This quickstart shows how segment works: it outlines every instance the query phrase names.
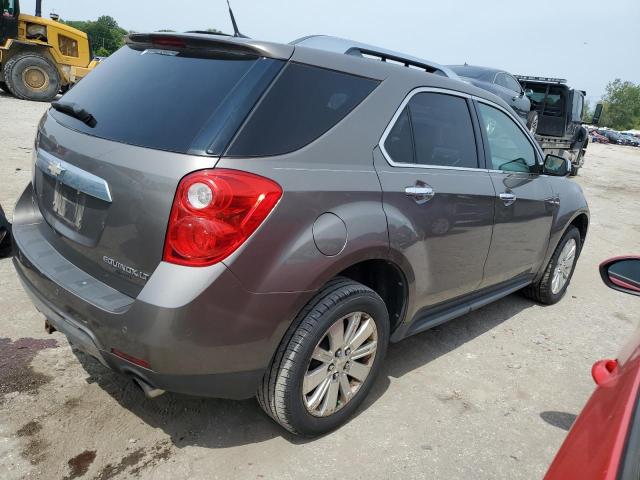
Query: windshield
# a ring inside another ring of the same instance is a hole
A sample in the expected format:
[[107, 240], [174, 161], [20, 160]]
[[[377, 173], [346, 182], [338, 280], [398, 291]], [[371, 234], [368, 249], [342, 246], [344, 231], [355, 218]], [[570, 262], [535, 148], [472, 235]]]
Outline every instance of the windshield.
[[496, 72], [487, 70], [482, 68], [464, 65], [453, 65], [448, 67], [460, 76], [473, 79], [480, 79], [493, 78]]
[[0, 0], [0, 5], [2, 6], [1, 10], [3, 16], [13, 17], [15, 15], [16, 11], [15, 4], [15, 0]]
[[[205, 154], [213, 141], [222, 135], [229, 140], [250, 109], [283, 64], [281, 61], [255, 57], [250, 58], [227, 55], [221, 58], [204, 58], [189, 56], [178, 51], [150, 50], [141, 51], [125, 46], [107, 59], [59, 100], [60, 104], [73, 106], [95, 119], [95, 125], [90, 125], [61, 111], [50, 110], [50, 114], [60, 123], [87, 134], [124, 143], [157, 149], [185, 153]], [[214, 155], [219, 151], [208, 151]]]

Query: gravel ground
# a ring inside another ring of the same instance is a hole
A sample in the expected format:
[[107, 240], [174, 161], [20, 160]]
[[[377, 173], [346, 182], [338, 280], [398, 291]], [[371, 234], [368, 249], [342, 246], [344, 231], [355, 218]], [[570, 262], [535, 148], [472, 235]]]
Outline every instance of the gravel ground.
[[[369, 399], [356, 417], [337, 432], [312, 441], [292, 437], [268, 419], [253, 401], [224, 401], [167, 394], [155, 400], [146, 400], [133, 385], [79, 352], [74, 352], [61, 334], [46, 335], [42, 316], [34, 309], [19, 284], [10, 260], [0, 260], [0, 474], [3, 479], [44, 478], [224, 478], [389, 478], [400, 474], [408, 478], [540, 479], [593, 388], [589, 367], [598, 359], [614, 355], [627, 340], [637, 323], [637, 299], [605, 289], [596, 270], [600, 261], [615, 254], [638, 253], [640, 226], [640, 148], [590, 145], [585, 166], [576, 180], [585, 189], [592, 211], [591, 229], [567, 296], [556, 306], [542, 307], [515, 294], [482, 309], [390, 347], [386, 366]], [[32, 144], [37, 123], [47, 105], [16, 100], [0, 93], [0, 202], [9, 213], [30, 176]]]

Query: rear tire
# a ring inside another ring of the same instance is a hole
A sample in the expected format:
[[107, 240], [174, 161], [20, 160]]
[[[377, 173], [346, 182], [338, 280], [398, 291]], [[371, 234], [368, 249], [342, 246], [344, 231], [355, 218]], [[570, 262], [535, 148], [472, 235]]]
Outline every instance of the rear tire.
[[[582, 247], [580, 233], [576, 227], [570, 226], [564, 234], [557, 246], [555, 251], [548, 264], [541, 279], [537, 282], [527, 287], [522, 291], [525, 296], [538, 302], [549, 305], [557, 303], [564, 295], [571, 279]], [[567, 249], [571, 250], [571, 244], [575, 249], [569, 265], [565, 253], [569, 253]], [[554, 283], [560, 275], [560, 284]]]
[[579, 153], [575, 163], [572, 162], [571, 170], [570, 172], [570, 176], [577, 176], [583, 162], [584, 153], [586, 153], [582, 149]]
[[539, 119], [538, 116], [538, 112], [534, 110], [533, 110], [528, 113], [527, 118], [527, 127], [532, 135], [535, 135], [537, 131]]
[[61, 87], [61, 79], [55, 66], [43, 55], [36, 53], [26, 53], [17, 55], [9, 60], [4, 69], [4, 80], [10, 91], [17, 98], [34, 101], [49, 102], [53, 100], [59, 92]]
[[[324, 286], [299, 314], [288, 330], [265, 374], [257, 395], [258, 402], [268, 415], [290, 432], [305, 436], [317, 436], [328, 432], [345, 423], [366, 397], [383, 363], [389, 338], [389, 322], [387, 308], [383, 301], [374, 291], [359, 283], [339, 277]], [[341, 349], [337, 348], [330, 331], [335, 333], [336, 327], [346, 338]], [[319, 372], [319, 386], [309, 378], [309, 372]], [[365, 347], [374, 348], [369, 354], [356, 358]], [[357, 362], [359, 377], [362, 370], [367, 372], [360, 382], [355, 376]], [[316, 395], [324, 400], [315, 405], [313, 400]], [[356, 339], [365, 336], [366, 340], [358, 346]], [[355, 326], [354, 332], [350, 334], [349, 326], [353, 320]], [[358, 337], [355, 332], [362, 332]]]

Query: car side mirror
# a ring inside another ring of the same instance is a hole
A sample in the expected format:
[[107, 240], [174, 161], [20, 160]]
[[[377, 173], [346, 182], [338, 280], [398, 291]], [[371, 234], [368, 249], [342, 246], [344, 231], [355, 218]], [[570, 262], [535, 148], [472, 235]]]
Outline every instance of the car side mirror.
[[547, 175], [558, 176], [567, 176], [571, 171], [571, 163], [569, 160], [562, 157], [550, 154], [547, 154], [544, 161], [543, 168], [543, 173]]
[[640, 257], [629, 256], [625, 257], [617, 257], [607, 260], [600, 264], [600, 274], [603, 281], [609, 288], [630, 294], [640, 296]]
[[524, 91], [524, 95], [526, 95], [528, 97], [532, 95], [534, 93], [532, 89], [525, 89]]

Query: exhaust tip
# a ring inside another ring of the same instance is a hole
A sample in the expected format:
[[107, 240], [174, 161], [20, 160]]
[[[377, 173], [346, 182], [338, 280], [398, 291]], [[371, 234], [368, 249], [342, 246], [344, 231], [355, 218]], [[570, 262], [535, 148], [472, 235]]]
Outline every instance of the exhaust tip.
[[156, 388], [151, 385], [144, 380], [138, 377], [134, 376], [132, 379], [135, 384], [142, 390], [146, 398], [151, 399], [156, 398], [167, 392], [162, 389]]

